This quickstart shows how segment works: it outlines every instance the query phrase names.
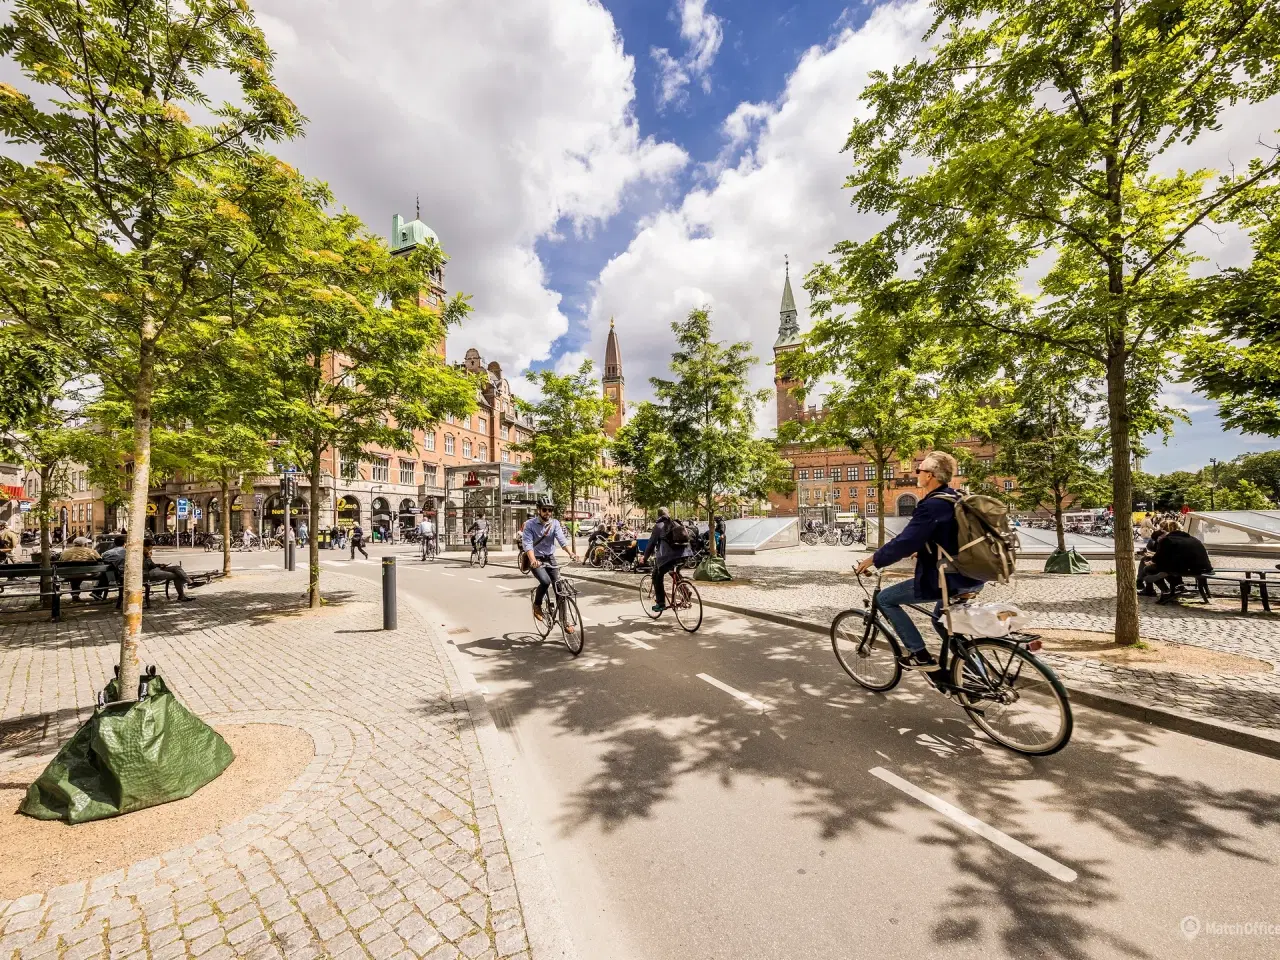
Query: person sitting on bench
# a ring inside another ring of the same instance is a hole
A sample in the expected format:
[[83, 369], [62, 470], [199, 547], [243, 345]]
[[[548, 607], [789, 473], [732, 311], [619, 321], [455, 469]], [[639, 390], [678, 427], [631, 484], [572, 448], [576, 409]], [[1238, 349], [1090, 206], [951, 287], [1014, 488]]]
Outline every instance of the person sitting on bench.
[[[79, 537], [74, 539], [71, 546], [64, 549], [59, 559], [59, 563], [102, 563], [102, 557], [92, 547], [89, 539], [85, 537]], [[101, 590], [107, 586], [108, 578], [103, 574], [96, 577], [96, 589], [92, 593], [96, 599], [102, 599], [105, 595]], [[80, 602], [80, 589], [83, 579], [79, 578], [69, 578], [72, 591], [72, 602]]]
[[1212, 573], [1213, 566], [1203, 542], [1177, 527], [1177, 521], [1166, 521], [1166, 531], [1159, 543], [1151, 563], [1152, 571], [1144, 578], [1147, 585], [1159, 587], [1160, 593], [1157, 603], [1166, 604], [1173, 602], [1176, 590], [1182, 586], [1182, 577]]
[[154, 543], [147, 539], [144, 543], [144, 558], [143, 563], [144, 579], [149, 582], [158, 582], [171, 581], [177, 589], [178, 597], [181, 602], [189, 602], [195, 598], [186, 596], [186, 588], [188, 581], [188, 576], [181, 566], [164, 565], [156, 563], [152, 557]]

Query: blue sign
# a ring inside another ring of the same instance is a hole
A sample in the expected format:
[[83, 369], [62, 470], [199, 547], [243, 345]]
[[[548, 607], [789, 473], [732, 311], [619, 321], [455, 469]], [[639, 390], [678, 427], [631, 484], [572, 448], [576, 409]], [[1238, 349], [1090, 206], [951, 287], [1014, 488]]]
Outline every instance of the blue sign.
[[197, 521], [201, 520], [203, 515], [202, 510], [198, 505], [194, 509], [194, 519]]
[[184, 497], [177, 500], [177, 509], [176, 513], [177, 519], [184, 520], [188, 518], [190, 509], [190, 501]]

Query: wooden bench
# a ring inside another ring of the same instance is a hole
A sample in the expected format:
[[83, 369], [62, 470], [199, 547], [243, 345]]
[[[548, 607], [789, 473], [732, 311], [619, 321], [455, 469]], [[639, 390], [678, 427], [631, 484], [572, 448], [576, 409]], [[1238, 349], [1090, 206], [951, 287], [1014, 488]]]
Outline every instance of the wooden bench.
[[[89, 593], [92, 602], [108, 602], [113, 585], [118, 593], [116, 604], [118, 610], [122, 602], [122, 584], [100, 583], [103, 575], [116, 575], [116, 569], [108, 562], [82, 562], [54, 563], [52, 567], [43, 569], [37, 564], [13, 564], [0, 566], [0, 578], [9, 586], [18, 585], [19, 592], [5, 591], [0, 600], [51, 598], [51, 619], [57, 622], [61, 617], [62, 596]], [[42, 582], [46, 569], [49, 575], [48, 587]], [[92, 580], [92, 584], [86, 588], [83, 582]]]
[[1255, 587], [1264, 611], [1270, 613], [1271, 609], [1267, 576], [1268, 571], [1253, 569], [1216, 569], [1208, 574], [1195, 575], [1196, 588], [1203, 602], [1207, 604], [1211, 598], [1210, 582], [1233, 583], [1238, 591], [1241, 607], [1241, 613], [1247, 613]]

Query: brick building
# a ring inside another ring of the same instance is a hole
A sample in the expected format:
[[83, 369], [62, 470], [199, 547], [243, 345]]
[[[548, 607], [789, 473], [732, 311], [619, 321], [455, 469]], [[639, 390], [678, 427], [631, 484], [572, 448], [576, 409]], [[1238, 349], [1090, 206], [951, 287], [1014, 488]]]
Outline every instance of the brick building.
[[[878, 500], [876, 467], [866, 456], [841, 448], [824, 448], [812, 445], [793, 444], [782, 447], [781, 454], [792, 464], [795, 489], [791, 494], [770, 494], [770, 511], [777, 516], [802, 516], [830, 522], [838, 512], [866, 516], [910, 516], [925, 492], [917, 486], [914, 471], [926, 451], [917, 451], [910, 457], [886, 467], [884, 504]], [[774, 347], [775, 359], [802, 347], [799, 319], [790, 281], [788, 263], [779, 314], [779, 331]], [[805, 408], [794, 391], [800, 382], [775, 374], [777, 423], [822, 417], [822, 408], [812, 406]], [[973, 460], [990, 465], [996, 451], [992, 447], [970, 438], [952, 445], [967, 452]], [[1015, 481], [1009, 477], [996, 480], [1008, 491], [1015, 490]], [[962, 458], [961, 472], [952, 485], [963, 489], [964, 467]]]

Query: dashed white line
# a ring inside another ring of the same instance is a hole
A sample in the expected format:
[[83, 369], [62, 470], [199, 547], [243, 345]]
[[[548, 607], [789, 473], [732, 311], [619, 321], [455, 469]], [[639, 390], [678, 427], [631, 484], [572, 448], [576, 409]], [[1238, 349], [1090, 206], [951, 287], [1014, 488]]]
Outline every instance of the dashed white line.
[[472, 582], [481, 583], [485, 582], [483, 579], [471, 577], [467, 578]]
[[755, 709], [762, 712], [770, 709], [765, 703], [706, 674], [699, 673], [696, 677], [740, 700]]
[[450, 577], [454, 577], [455, 575], [444, 571], [440, 571], [442, 576]]
[[868, 771], [873, 775], [1005, 850], [1042, 870], [1062, 882], [1071, 883], [1077, 879], [1077, 872], [1041, 853], [904, 779], [881, 767]]
[[642, 649], [651, 650], [655, 649], [653, 646], [641, 640], [631, 637], [624, 637], [628, 642], [637, 647]]

